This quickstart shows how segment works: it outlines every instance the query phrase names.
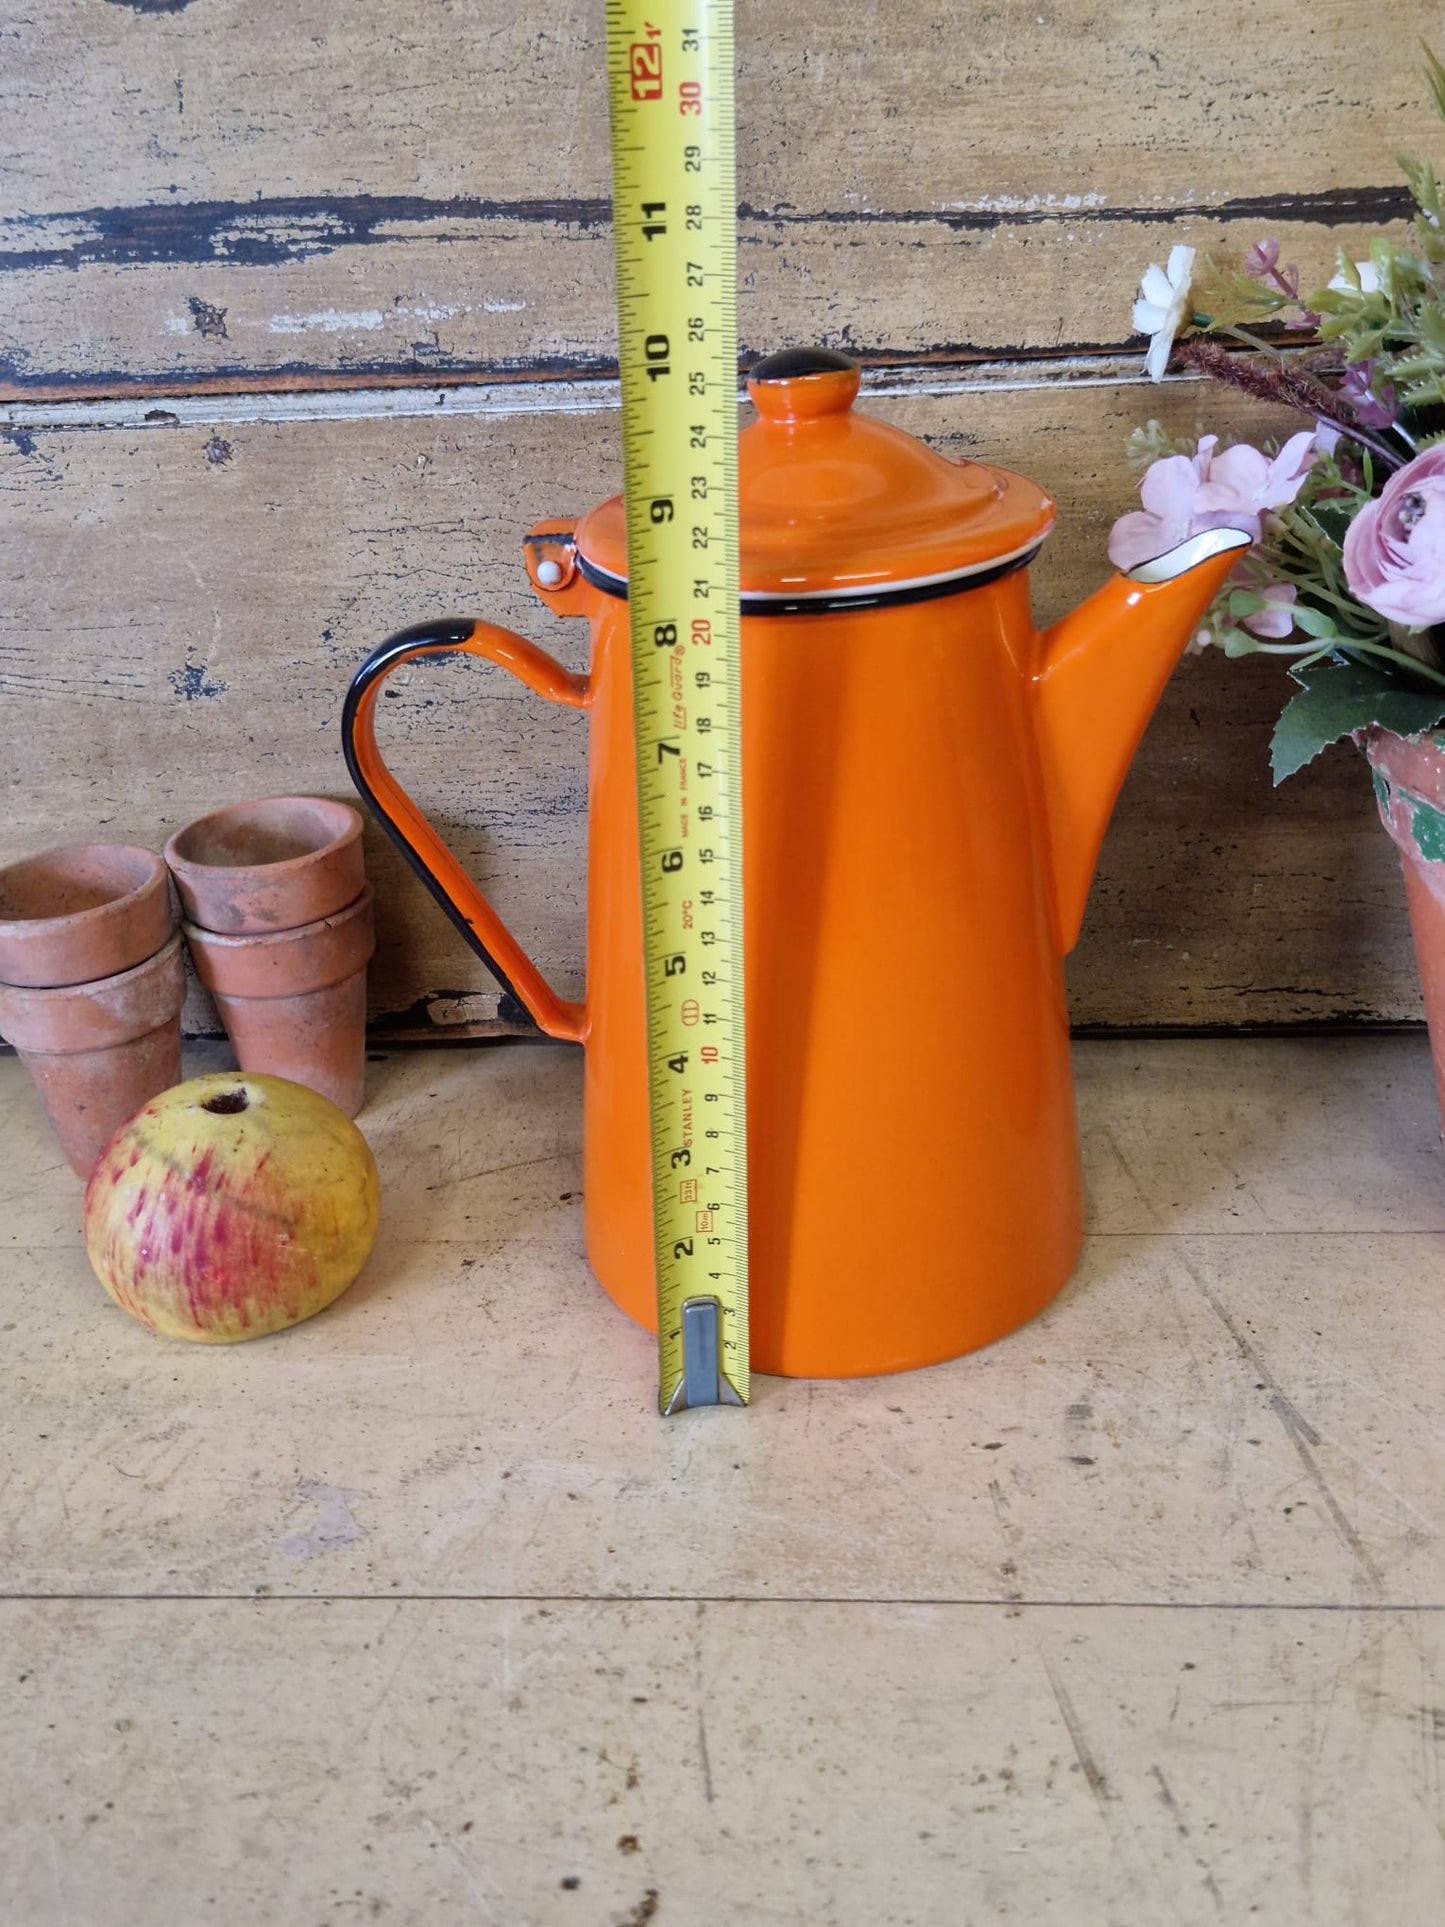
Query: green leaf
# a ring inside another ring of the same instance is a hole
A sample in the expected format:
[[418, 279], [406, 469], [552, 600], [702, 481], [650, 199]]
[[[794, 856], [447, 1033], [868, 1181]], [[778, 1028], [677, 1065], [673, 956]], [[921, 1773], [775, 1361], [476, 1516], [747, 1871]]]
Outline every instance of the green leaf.
[[1315, 522], [1323, 533], [1338, 547], [1342, 546], [1345, 534], [1357, 508], [1357, 503], [1319, 501], [1311, 505], [1311, 513]]
[[1430, 88], [1436, 110], [1441, 119], [1445, 121], [1445, 70], [1430, 44], [1422, 38], [1421, 44], [1425, 57], [1425, 77]]
[[1295, 627], [1307, 635], [1320, 639], [1334, 638], [1339, 632], [1334, 618], [1326, 612], [1308, 605], [1298, 604], [1293, 611]]
[[1270, 605], [1265, 597], [1251, 590], [1243, 589], [1235, 589], [1228, 595], [1228, 610], [1231, 615], [1240, 618], [1260, 613]]
[[1196, 438], [1183, 439], [1170, 436], [1158, 420], [1151, 418], [1145, 426], [1134, 428], [1126, 442], [1126, 454], [1131, 470], [1140, 473], [1148, 469], [1155, 461], [1171, 455], [1179, 454], [1194, 455], [1196, 448]]
[[1349, 662], [1327, 661], [1304, 667], [1296, 665], [1289, 673], [1302, 687], [1280, 715], [1271, 742], [1271, 768], [1276, 786], [1313, 760], [1328, 744], [1375, 724], [1403, 736], [1417, 735], [1445, 720], [1445, 690], [1431, 693], [1407, 688], [1373, 670]]
[[1413, 409], [1434, 405], [1445, 399], [1445, 378], [1437, 374], [1428, 378], [1403, 384], [1400, 388], [1400, 398], [1404, 405]]

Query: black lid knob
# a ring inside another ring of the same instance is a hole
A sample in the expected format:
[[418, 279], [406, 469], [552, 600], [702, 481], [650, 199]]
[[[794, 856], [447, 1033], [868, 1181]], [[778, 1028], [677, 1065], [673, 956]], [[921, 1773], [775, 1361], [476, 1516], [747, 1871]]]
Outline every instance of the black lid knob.
[[749, 372], [748, 379], [751, 384], [790, 380], [821, 374], [844, 372], [858, 372], [858, 364], [847, 355], [821, 347], [783, 349], [760, 360]]

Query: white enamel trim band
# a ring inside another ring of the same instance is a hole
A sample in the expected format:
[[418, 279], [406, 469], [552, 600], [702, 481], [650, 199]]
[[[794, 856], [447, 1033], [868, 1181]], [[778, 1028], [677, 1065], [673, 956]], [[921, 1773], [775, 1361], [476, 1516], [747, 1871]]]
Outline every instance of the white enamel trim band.
[[[1052, 530], [1051, 525], [1020, 547], [969, 566], [914, 578], [846, 584], [810, 591], [781, 588], [766, 590], [740, 590], [741, 603], [763, 603], [836, 602], [848, 599], [869, 599], [882, 595], [895, 596], [955, 581], [965, 581], [974, 576], [993, 573], [1032, 554]], [[592, 573], [624, 588], [628, 580], [596, 563], [579, 548], [577, 552]]]
[[1127, 572], [1127, 580], [1149, 586], [1170, 582], [1203, 563], [1229, 551], [1249, 547], [1252, 537], [1244, 530], [1226, 527], [1199, 533], [1164, 554], [1140, 564]]

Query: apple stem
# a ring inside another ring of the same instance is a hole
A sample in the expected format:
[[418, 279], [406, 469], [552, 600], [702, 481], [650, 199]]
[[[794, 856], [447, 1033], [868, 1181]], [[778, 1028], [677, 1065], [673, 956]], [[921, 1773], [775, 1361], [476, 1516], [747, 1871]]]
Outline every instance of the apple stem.
[[201, 1101], [200, 1107], [206, 1111], [215, 1114], [227, 1115], [239, 1113], [247, 1109], [250, 1101], [248, 1093], [242, 1088], [217, 1093]]

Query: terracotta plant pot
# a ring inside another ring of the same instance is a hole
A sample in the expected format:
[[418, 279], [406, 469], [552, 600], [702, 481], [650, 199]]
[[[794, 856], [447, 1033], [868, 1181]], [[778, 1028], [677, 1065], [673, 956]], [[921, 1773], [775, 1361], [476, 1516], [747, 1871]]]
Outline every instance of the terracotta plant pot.
[[1381, 819], [1400, 853], [1413, 937], [1445, 1127], [1445, 732], [1418, 739], [1402, 738], [1378, 727], [1364, 733], [1361, 745], [1371, 765]]
[[165, 863], [151, 852], [128, 845], [82, 844], [54, 849], [0, 868], [0, 984], [33, 988], [84, 985], [124, 972], [158, 952], [173, 932], [175, 921]]
[[363, 1096], [366, 968], [375, 946], [371, 888], [344, 910], [294, 929], [255, 935], [223, 935], [188, 922], [183, 927], [199, 979], [214, 998], [242, 1070], [285, 1077], [319, 1092], [352, 1117], [360, 1110]]
[[0, 1034], [15, 1047], [39, 1093], [69, 1162], [78, 1175], [86, 1178], [112, 1134], [150, 1099], [181, 1081], [180, 1012], [187, 986], [178, 933], [155, 954], [131, 968], [93, 982], [41, 989], [0, 983]]
[[185, 918], [206, 930], [231, 936], [293, 929], [330, 916], [357, 901], [365, 885], [361, 816], [346, 804], [315, 797], [282, 797], [235, 804], [200, 818], [174, 834], [165, 846], [165, 859], [175, 877]]

